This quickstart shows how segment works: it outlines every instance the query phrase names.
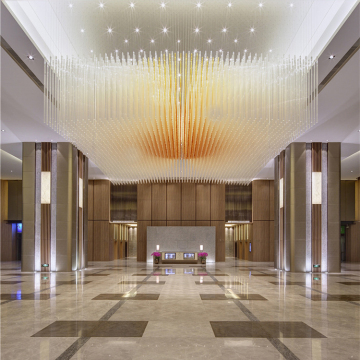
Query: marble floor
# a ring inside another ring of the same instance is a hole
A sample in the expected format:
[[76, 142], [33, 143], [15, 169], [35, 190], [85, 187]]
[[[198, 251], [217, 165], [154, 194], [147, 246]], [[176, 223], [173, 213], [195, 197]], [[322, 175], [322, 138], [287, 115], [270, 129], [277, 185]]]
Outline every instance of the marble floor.
[[198, 265], [170, 265], [154, 267], [145, 263], [137, 263], [134, 258], [109, 262], [91, 262], [86, 270], [73, 273], [20, 273], [20, 263], [1, 263], [1, 359], [90, 359], [119, 359], [123, 360], [158, 359], [325, 359], [360, 359], [360, 264], [343, 264], [341, 274], [318, 274], [288, 273], [274, 270], [272, 263], [258, 263], [229, 259], [225, 263], [209, 264], [205, 267]]

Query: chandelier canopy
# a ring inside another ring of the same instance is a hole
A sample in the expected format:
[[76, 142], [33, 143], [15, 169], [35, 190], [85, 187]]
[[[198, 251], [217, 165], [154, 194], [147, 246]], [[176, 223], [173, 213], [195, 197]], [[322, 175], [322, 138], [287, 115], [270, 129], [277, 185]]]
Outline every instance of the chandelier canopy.
[[45, 71], [45, 122], [60, 134], [79, 148], [115, 183], [134, 183], [150, 181], [196, 181], [238, 183], [248, 184], [268, 161], [317, 122], [317, 62], [309, 58], [291, 57], [275, 58], [217, 53], [185, 52], [148, 53], [142, 52], [138, 56], [119, 53], [109, 56], [84, 59], [77, 58], [53, 58], [47, 65]]

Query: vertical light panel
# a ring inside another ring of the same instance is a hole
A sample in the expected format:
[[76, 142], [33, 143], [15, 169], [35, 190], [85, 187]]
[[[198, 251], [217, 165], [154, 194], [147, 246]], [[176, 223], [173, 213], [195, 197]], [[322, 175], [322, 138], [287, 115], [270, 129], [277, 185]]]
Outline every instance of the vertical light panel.
[[328, 194], [327, 188], [328, 182], [328, 146], [325, 142], [322, 145], [322, 155], [321, 153], [322, 159], [321, 163], [322, 165], [322, 183], [321, 202], [322, 206], [321, 210], [322, 216], [321, 228], [322, 238], [321, 246], [322, 246], [321, 250], [322, 254], [321, 269], [322, 272], [328, 272], [328, 263], [327, 259], [328, 259], [327, 253], [328, 241], [328, 231], [327, 233], [328, 225], [328, 200], [327, 202]]
[[312, 185], [312, 150], [311, 143], [307, 143], [306, 146], [306, 272], [312, 272], [312, 211], [311, 213], [312, 203], [311, 191]]
[[279, 207], [282, 208], [284, 207], [284, 202], [283, 193], [284, 183], [283, 178], [281, 178], [279, 184]]
[[312, 204], [321, 204], [322, 202], [322, 173], [320, 172], [312, 172]]
[[49, 171], [42, 171], [41, 174], [41, 204], [50, 204], [51, 200], [51, 172]]
[[82, 208], [83, 208], [83, 179], [81, 178], [79, 178], [79, 207]]
[[35, 271], [41, 271], [41, 161], [42, 157], [41, 150], [41, 143], [36, 143], [35, 146], [35, 227], [34, 231], [35, 249]]
[[50, 271], [56, 271], [56, 218], [57, 210], [56, 212], [57, 196], [57, 144], [52, 142], [51, 147], [51, 206], [51, 215], [50, 213], [51, 219], [51, 235], [50, 233], [51, 241], [51, 259], [50, 264], [51, 266]]

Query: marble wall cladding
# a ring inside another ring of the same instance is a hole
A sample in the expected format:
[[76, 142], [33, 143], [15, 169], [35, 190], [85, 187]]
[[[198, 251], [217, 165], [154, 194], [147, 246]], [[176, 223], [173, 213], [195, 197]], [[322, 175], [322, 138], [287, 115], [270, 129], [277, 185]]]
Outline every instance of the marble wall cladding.
[[129, 231], [128, 244], [129, 244], [128, 255], [130, 257], [137, 257], [137, 228], [135, 227], [131, 227], [127, 230]]
[[276, 156], [274, 160], [274, 267], [279, 270], [280, 266], [280, 258], [279, 253], [280, 247], [279, 249], [280, 243], [279, 245], [280, 239], [280, 185], [279, 166], [280, 156]]
[[51, 206], [51, 247], [51, 262], [50, 260], [51, 271], [56, 271], [56, 211], [57, 203], [56, 199], [57, 183], [57, 144], [52, 142], [51, 147]]
[[234, 228], [232, 227], [225, 227], [225, 256], [228, 257], [233, 257], [235, 256], [234, 251]]
[[215, 262], [215, 248], [216, 230], [215, 226], [163, 226], [165, 227], [157, 226], [147, 226], [147, 262], [153, 262], [151, 255], [152, 252], [156, 251], [156, 245], [160, 245], [160, 251], [170, 251], [177, 252], [190, 251], [199, 252], [200, 245], [203, 245], [204, 249], [209, 255], [207, 259], [208, 262]]

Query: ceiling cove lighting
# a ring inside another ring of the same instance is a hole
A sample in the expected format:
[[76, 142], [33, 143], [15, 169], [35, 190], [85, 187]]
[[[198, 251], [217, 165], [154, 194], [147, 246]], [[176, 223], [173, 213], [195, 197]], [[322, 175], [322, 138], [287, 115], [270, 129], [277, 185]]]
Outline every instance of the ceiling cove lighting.
[[118, 53], [115, 57], [111, 55], [103, 57], [54, 59], [45, 66], [45, 123], [89, 156], [114, 184], [166, 181], [191, 181], [248, 184], [268, 161], [273, 158], [290, 143], [317, 123], [317, 63], [306, 57], [270, 59], [266, 56], [231, 55], [194, 52], [169, 52], [163, 53], [138, 53], [138, 57]]

